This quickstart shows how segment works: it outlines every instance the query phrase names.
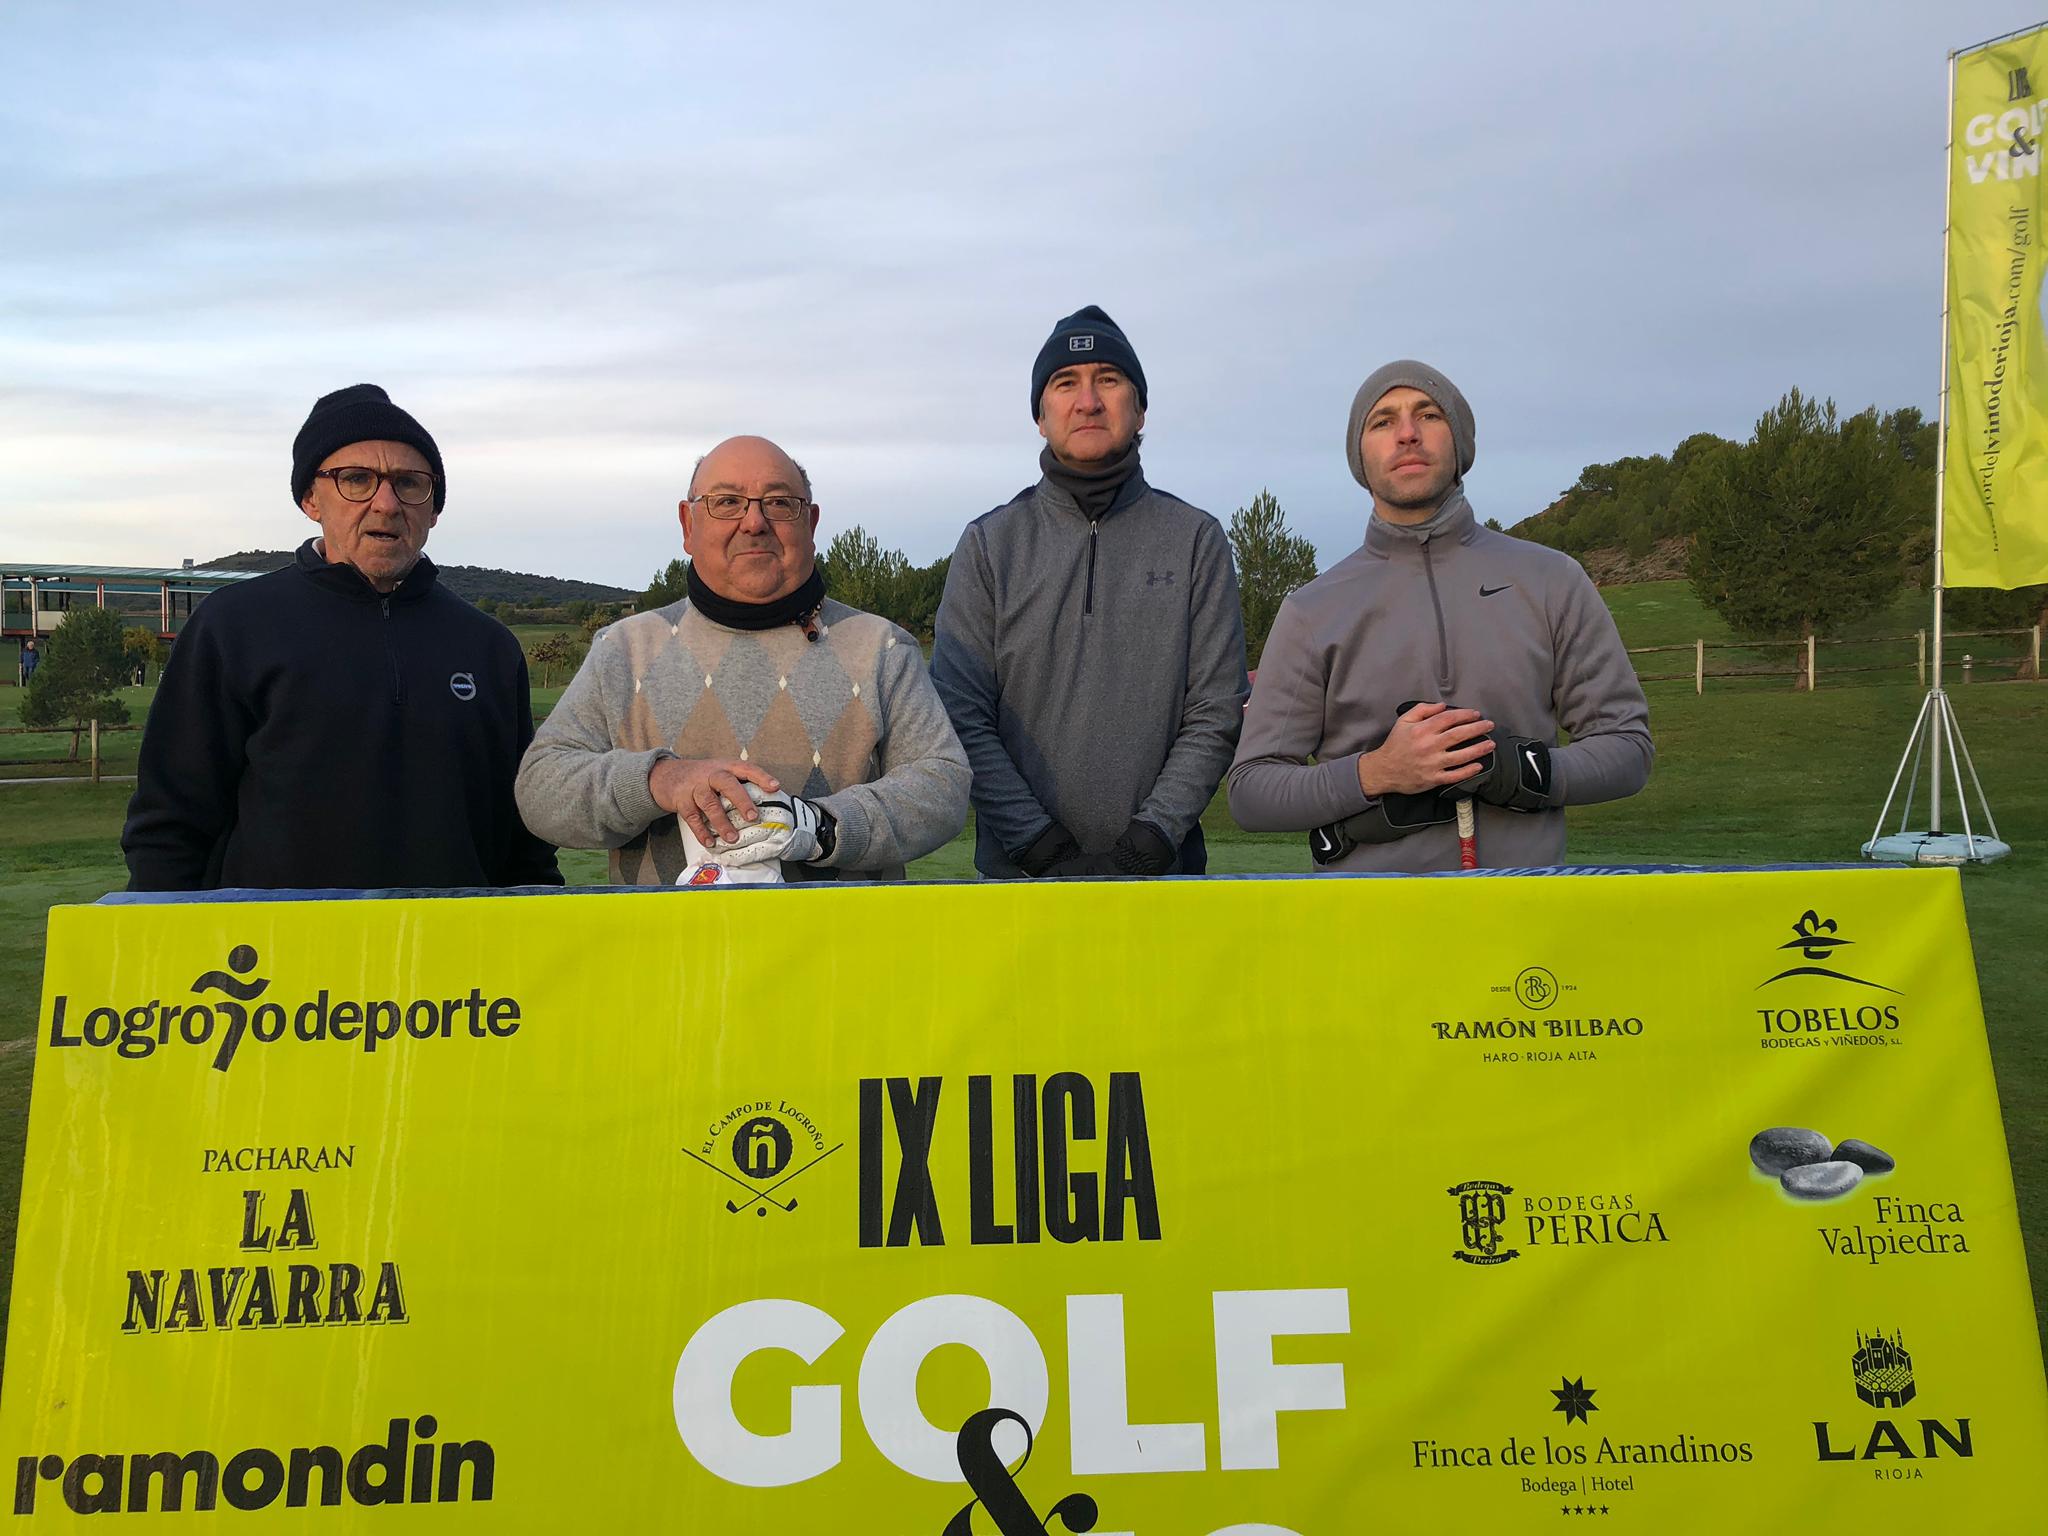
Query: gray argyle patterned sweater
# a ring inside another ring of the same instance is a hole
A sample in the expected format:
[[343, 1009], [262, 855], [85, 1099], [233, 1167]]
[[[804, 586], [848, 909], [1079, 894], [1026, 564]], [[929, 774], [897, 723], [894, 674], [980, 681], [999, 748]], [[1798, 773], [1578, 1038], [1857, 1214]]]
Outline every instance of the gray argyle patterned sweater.
[[528, 827], [562, 847], [607, 847], [615, 884], [671, 885], [686, 863], [677, 819], [649, 796], [648, 775], [659, 757], [742, 759], [774, 773], [783, 789], [829, 809], [839, 826], [831, 866], [838, 879], [901, 880], [905, 864], [945, 844], [964, 827], [968, 806], [970, 768], [911, 636], [887, 620], [827, 599], [815, 642], [794, 624], [758, 632], [716, 625], [684, 600], [598, 630], [588, 657], [527, 750], [516, 781], [517, 804]]

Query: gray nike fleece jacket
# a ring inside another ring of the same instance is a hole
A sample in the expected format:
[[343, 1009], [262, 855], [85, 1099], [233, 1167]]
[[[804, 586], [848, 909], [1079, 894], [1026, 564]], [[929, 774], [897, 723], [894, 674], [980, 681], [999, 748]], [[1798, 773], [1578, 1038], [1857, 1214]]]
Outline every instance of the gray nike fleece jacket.
[[[1304, 831], [1355, 815], [1368, 805], [1357, 776], [1358, 757], [1384, 742], [1403, 703], [1434, 700], [1478, 710], [1502, 732], [1552, 744], [1552, 806], [1591, 803], [1632, 795], [1646, 784], [1653, 758], [1646, 701], [1607, 607], [1578, 563], [1560, 552], [1481, 527], [1458, 491], [1428, 532], [1371, 519], [1364, 546], [1286, 599], [1267, 641], [1228, 784], [1232, 815], [1250, 831]], [[1476, 807], [1479, 860], [1484, 867], [1533, 867], [1561, 863], [1566, 849], [1563, 810], [1521, 814], [1481, 803]], [[1332, 867], [1352, 871], [1425, 872], [1458, 868], [1456, 827], [1446, 823], [1388, 843], [1360, 845]]]

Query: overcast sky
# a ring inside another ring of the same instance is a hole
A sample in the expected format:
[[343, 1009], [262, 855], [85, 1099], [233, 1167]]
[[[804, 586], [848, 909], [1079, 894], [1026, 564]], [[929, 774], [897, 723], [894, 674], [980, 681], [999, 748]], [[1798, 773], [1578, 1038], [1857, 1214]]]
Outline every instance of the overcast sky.
[[1946, 52], [2043, 17], [2044, 1], [1683, 6], [1015, 6], [985, 17], [959, 6], [354, 4], [350, 8], [3, 0], [0, 113], [0, 560], [152, 564], [295, 543], [311, 530], [289, 501], [289, 444], [316, 394], [363, 379], [381, 383], [436, 435], [450, 476], [435, 558], [639, 586], [681, 549], [674, 508], [694, 455], [735, 431], [772, 435], [810, 467], [829, 534], [856, 522], [921, 563], [950, 550], [963, 524], [1037, 478], [1028, 369], [1054, 319], [1093, 301], [1123, 324], [1148, 373], [1147, 478], [1224, 518], [1267, 486], [1329, 564], [1358, 542], [1366, 503], [1344, 467], [1342, 428], [1354, 388], [1381, 361], [1419, 355], [1463, 386], [1478, 416], [1474, 506], [1509, 524], [1553, 500], [1587, 463], [1667, 450], [1696, 429], [1738, 436], [1791, 385], [1858, 407], [1936, 404]]

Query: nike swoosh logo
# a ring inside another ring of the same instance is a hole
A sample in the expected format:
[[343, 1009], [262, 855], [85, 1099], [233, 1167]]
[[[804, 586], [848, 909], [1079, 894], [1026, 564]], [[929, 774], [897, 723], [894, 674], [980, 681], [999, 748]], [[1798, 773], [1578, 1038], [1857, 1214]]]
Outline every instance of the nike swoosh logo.
[[1479, 591], [1481, 597], [1489, 597], [1502, 591], [1509, 590], [1514, 584], [1508, 584], [1498, 587], [1489, 588], [1482, 584]]

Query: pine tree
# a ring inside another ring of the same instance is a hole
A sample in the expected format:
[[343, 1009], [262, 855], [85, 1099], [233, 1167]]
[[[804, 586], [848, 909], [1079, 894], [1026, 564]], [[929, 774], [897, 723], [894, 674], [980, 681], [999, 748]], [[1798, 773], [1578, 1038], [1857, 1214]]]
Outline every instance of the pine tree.
[[1693, 591], [1741, 636], [1810, 634], [1846, 623], [1883, 606], [1903, 585], [1902, 547], [1912, 518], [1899, 443], [1873, 409], [1840, 421], [1833, 401], [1816, 402], [1794, 389], [1759, 420], [1750, 442], [1709, 462], [1694, 491], [1695, 534], [1687, 568]]
[[1230, 519], [1229, 536], [1236, 565], [1249, 665], [1255, 668], [1284, 598], [1317, 575], [1317, 556], [1313, 542], [1288, 530], [1285, 513], [1270, 491], [1262, 489], [1248, 507], [1240, 507]]
[[18, 710], [24, 725], [41, 729], [68, 725], [73, 732], [70, 759], [77, 761], [82, 731], [95, 719], [104, 725], [126, 723], [128, 708], [116, 695], [131, 674], [123, 643], [124, 626], [120, 614], [110, 609], [93, 607], [72, 609], [43, 646], [44, 659], [32, 679]]

